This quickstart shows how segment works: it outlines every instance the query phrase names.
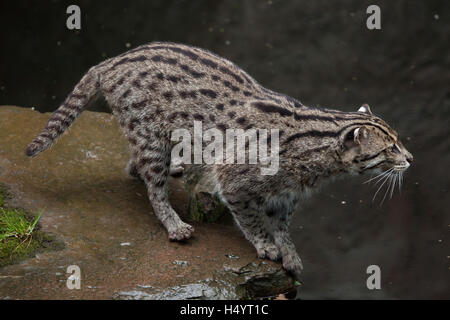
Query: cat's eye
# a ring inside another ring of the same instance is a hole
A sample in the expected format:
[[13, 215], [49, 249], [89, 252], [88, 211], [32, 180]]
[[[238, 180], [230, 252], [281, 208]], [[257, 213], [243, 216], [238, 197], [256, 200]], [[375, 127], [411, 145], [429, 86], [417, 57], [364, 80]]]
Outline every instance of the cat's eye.
[[400, 151], [399, 147], [395, 144], [391, 147], [391, 151], [394, 153], [398, 153], [396, 154], [400, 153]]

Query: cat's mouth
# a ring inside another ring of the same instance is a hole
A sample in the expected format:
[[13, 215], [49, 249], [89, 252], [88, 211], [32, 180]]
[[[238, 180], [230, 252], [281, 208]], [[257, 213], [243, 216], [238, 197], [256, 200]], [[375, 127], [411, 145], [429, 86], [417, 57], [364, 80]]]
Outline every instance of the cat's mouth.
[[380, 169], [383, 171], [391, 171], [395, 173], [401, 173], [407, 170], [410, 166], [411, 165], [407, 162], [401, 163], [383, 162], [373, 167], [373, 169]]
[[410, 164], [409, 163], [405, 163], [407, 164], [395, 165], [392, 167], [394, 170], [395, 171], [400, 172], [404, 172], [406, 170], [410, 167]]

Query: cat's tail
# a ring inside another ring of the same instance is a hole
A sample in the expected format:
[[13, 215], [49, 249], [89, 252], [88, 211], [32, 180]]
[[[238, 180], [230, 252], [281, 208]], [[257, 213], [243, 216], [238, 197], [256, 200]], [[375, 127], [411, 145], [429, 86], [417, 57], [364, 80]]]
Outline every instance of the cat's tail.
[[28, 157], [33, 157], [45, 150], [53, 144], [61, 134], [65, 132], [82, 112], [87, 104], [97, 93], [100, 87], [100, 83], [98, 73], [95, 67], [94, 67], [89, 70], [75, 87], [73, 91], [68, 96], [63, 104], [53, 113], [44, 129], [26, 148], [25, 153]]

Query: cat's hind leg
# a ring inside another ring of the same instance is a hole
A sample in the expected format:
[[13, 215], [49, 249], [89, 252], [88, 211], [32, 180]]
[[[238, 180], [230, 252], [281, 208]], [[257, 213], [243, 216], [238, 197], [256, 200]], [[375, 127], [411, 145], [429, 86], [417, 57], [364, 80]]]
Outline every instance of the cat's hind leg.
[[[144, 181], [147, 187], [148, 195], [154, 211], [156, 215], [168, 232], [170, 240], [175, 240], [179, 241], [189, 239], [192, 235], [194, 228], [190, 225], [183, 222], [169, 203], [168, 194], [168, 180], [170, 169], [170, 159], [171, 153], [170, 144], [154, 137], [147, 137], [146, 144], [138, 146], [136, 145], [132, 148], [135, 167], [139, 175]], [[134, 168], [131, 164], [129, 168]]]

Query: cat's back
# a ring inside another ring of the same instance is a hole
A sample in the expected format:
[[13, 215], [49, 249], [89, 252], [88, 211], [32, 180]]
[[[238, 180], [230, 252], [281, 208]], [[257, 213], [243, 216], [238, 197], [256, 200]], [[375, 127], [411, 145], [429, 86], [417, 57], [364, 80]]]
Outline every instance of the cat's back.
[[[235, 94], [240, 92], [243, 96], [250, 96], [255, 87], [259, 86], [256, 81], [240, 68], [230, 61], [206, 50], [186, 45], [167, 42], [153, 42], [136, 48], [101, 63], [98, 67], [101, 79], [105, 86], [106, 91], [114, 91], [109, 89], [116, 89], [117, 87], [107, 87], [108, 84], [112, 85], [116, 83], [123, 84], [127, 82], [133, 83], [138, 87], [141, 82], [146, 82], [148, 90], [162, 89], [166, 87], [172, 87], [197, 88], [197, 94], [213, 97], [219, 96], [218, 92], [212, 92], [214, 88], [218, 89], [228, 88], [231, 93]], [[193, 96], [194, 92], [178, 92], [182, 98]], [[204, 85], [206, 90], [202, 90], [201, 85]]]
[[97, 66], [102, 92], [112, 109], [122, 119], [121, 123], [126, 124], [126, 119], [139, 117], [147, 123], [161, 123], [160, 129], [169, 129], [182, 126], [191, 126], [195, 120], [203, 121], [205, 128], [215, 127], [223, 131], [230, 127], [249, 129], [258, 124], [265, 124], [269, 127], [275, 125], [284, 125], [288, 116], [293, 114], [294, 110], [302, 107], [301, 103], [291, 97], [266, 89], [239, 67], [230, 61], [206, 50], [182, 44], [159, 42], [154, 42], [133, 49], [113, 58], [107, 60]]

